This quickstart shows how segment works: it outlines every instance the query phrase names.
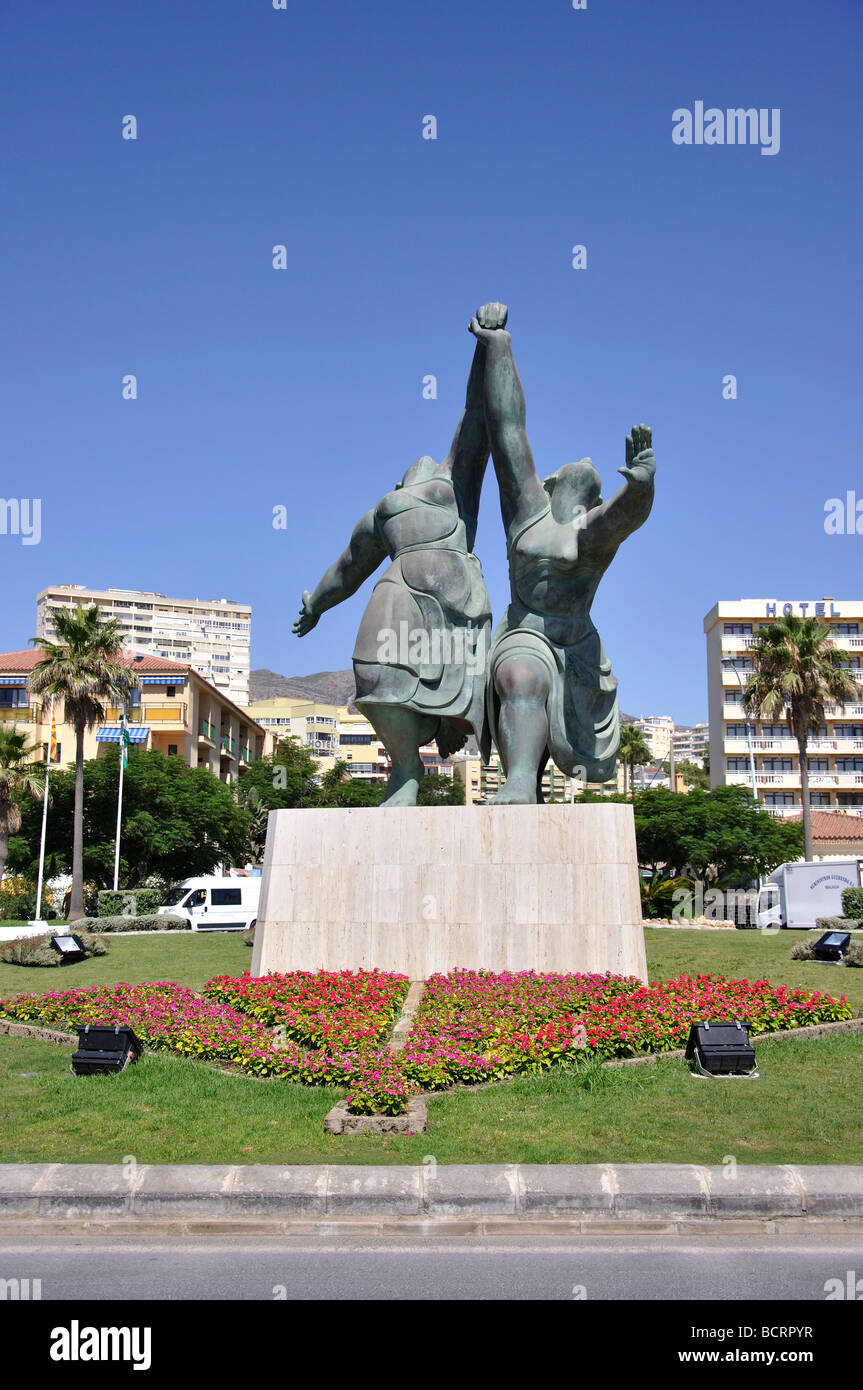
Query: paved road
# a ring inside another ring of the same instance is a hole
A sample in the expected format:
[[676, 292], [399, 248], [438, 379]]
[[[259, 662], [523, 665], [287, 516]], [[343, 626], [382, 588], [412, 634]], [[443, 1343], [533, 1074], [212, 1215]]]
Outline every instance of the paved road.
[[122, 1297], [133, 1300], [270, 1300], [280, 1297], [292, 1300], [571, 1300], [576, 1296], [594, 1300], [774, 1299], [824, 1302], [826, 1280], [863, 1276], [863, 1235], [829, 1235], [811, 1231], [805, 1235], [728, 1235], [710, 1233], [672, 1237], [630, 1233], [607, 1237], [533, 1236], [528, 1232], [497, 1236], [382, 1236], [352, 1234], [338, 1237], [155, 1237], [56, 1235], [44, 1238], [0, 1237], [0, 1278], [40, 1278], [43, 1300], [80, 1299], [84, 1270], [87, 1300]]

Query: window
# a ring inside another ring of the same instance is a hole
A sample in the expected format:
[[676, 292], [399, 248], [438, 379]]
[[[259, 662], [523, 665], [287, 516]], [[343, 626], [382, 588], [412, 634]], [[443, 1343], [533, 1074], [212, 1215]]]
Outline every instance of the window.
[[178, 752], [178, 745], [174, 744], [169, 744], [167, 751], [169, 756], [177, 756]]
[[750, 772], [748, 760], [744, 758], [736, 758], [732, 757], [727, 759], [727, 770], [730, 772]]
[[863, 757], [847, 757], [845, 758], [837, 758], [836, 763], [836, 772], [863, 772]]
[[791, 737], [790, 725], [778, 723], [764, 723], [762, 726], [762, 736], [766, 738], [787, 738]]
[[833, 631], [842, 636], [858, 635], [859, 629], [857, 623], [843, 622], [836, 624], [831, 624]]
[[742, 702], [742, 693], [738, 687], [726, 690], [723, 693], [724, 702], [728, 704], [738, 704]]
[[753, 667], [752, 657], [735, 656], [724, 659], [723, 664], [728, 667], [743, 670], [751, 670]]
[[211, 900], [212, 906], [232, 906], [241, 905], [242, 901], [242, 892], [240, 888], [213, 888], [211, 891]]
[[752, 627], [751, 623], [724, 623], [724, 635], [735, 636], [752, 636]]
[[173, 685], [166, 685], [166, 698], [174, 698], [176, 694], [176, 687]]
[[340, 739], [340, 745], [370, 745], [372, 740], [372, 734], [341, 734]]
[[839, 807], [863, 807], [863, 793], [853, 792], [855, 793], [839, 792], [837, 799]]
[[726, 737], [731, 738], [745, 738], [747, 735], [747, 725], [744, 723], [729, 723], [726, 728]]
[[763, 772], [791, 772], [793, 769], [793, 760], [789, 757], [768, 757], [761, 760], [762, 768]]
[[824, 792], [816, 792], [814, 791], [810, 793], [810, 802], [813, 807], [828, 807], [830, 804], [830, 793]]
[[0, 707], [7, 708], [28, 708], [29, 702], [27, 688], [22, 686], [18, 688], [14, 687], [0, 687]]
[[809, 757], [807, 760], [808, 767], [811, 772], [827, 773], [829, 770], [829, 760], [824, 757]]
[[764, 803], [768, 806], [794, 806], [794, 797], [792, 792], [788, 791], [771, 792], [764, 793]]
[[841, 723], [835, 725], [833, 732], [835, 737], [852, 738], [863, 738], [863, 724], [847, 724]]

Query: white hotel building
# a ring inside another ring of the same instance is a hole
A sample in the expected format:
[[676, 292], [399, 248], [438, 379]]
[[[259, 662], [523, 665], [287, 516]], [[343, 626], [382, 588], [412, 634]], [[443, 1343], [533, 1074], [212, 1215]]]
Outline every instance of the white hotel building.
[[251, 606], [226, 599], [203, 600], [170, 598], [158, 593], [109, 588], [99, 590], [77, 585], [59, 585], [42, 590], [37, 596], [37, 637], [53, 641], [55, 635], [51, 615], [53, 608], [97, 605], [104, 619], [116, 619], [120, 626], [123, 645], [131, 650], [188, 664], [235, 704], [248, 705], [249, 698]]
[[[746, 716], [743, 712], [741, 682], [744, 686], [752, 667], [750, 651], [760, 627], [785, 614], [823, 618], [832, 628], [833, 642], [850, 671], [861, 683], [860, 698], [825, 710], [825, 725], [810, 737], [808, 749], [812, 806], [826, 809], [863, 812], [863, 601], [825, 600], [756, 599], [718, 602], [703, 621], [707, 639], [711, 785], [751, 784], [752, 778]], [[799, 815], [801, 802], [798, 748], [787, 722], [780, 717], [770, 721], [759, 719], [749, 722], [757, 796], [774, 815]]]

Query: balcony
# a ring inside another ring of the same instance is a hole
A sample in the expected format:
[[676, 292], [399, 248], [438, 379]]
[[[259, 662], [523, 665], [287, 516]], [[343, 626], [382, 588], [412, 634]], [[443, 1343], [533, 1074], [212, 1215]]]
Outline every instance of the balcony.
[[16, 707], [4, 706], [0, 708], [0, 721], [7, 721], [23, 723], [35, 722], [35, 711], [32, 710], [28, 704], [24, 706]]
[[180, 702], [173, 704], [144, 705], [142, 722], [147, 723], [174, 724], [182, 726], [186, 725], [187, 707], [186, 702]]
[[222, 736], [220, 742], [220, 748], [221, 756], [233, 758], [236, 756], [236, 741], [228, 736]]
[[247, 746], [242, 746], [240, 749], [239, 759], [241, 763], [248, 765], [253, 761], [251, 749]]
[[200, 722], [198, 737], [199, 741], [204, 740], [215, 746], [216, 736], [216, 727], [205, 719]]

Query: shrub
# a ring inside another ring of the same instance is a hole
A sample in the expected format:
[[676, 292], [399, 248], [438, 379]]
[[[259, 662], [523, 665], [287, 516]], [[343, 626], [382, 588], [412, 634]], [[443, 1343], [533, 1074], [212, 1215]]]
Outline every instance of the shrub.
[[[3, 894], [0, 898], [0, 918], [9, 921], [34, 921], [36, 905], [36, 895], [35, 890], [17, 894]], [[54, 920], [58, 915], [53, 905], [53, 901], [47, 893], [43, 892], [42, 905], [42, 920]]]
[[243, 932], [242, 939], [244, 944], [249, 947], [254, 947], [255, 928], [253, 927]]
[[[61, 954], [50, 945], [53, 933], [18, 938], [0, 947], [0, 958], [4, 963], [31, 966], [55, 967], [63, 963]], [[98, 936], [82, 931], [76, 931], [88, 957], [105, 955], [108, 950], [108, 943]]]
[[836, 931], [846, 932], [863, 926], [863, 921], [837, 916], [816, 918], [816, 930], [821, 932]]
[[811, 941], [803, 941], [795, 945], [791, 952], [791, 958], [795, 960], [810, 960], [814, 959], [814, 943]]
[[142, 917], [155, 914], [162, 901], [164, 894], [157, 888], [139, 888], [134, 890], [101, 890], [98, 894], [98, 917], [103, 918], [123, 916]]
[[863, 967], [863, 942], [859, 941], [851, 942], [851, 944], [844, 958], [844, 962], [846, 966], [855, 967]]
[[844, 917], [863, 919], [863, 887], [850, 887], [842, 891], [842, 912]]
[[187, 919], [179, 916], [167, 915], [154, 915], [150, 916], [114, 916], [95, 919], [85, 918], [80, 921], [85, 930], [89, 928], [105, 933], [115, 933], [146, 931], [162, 931], [188, 929]]

